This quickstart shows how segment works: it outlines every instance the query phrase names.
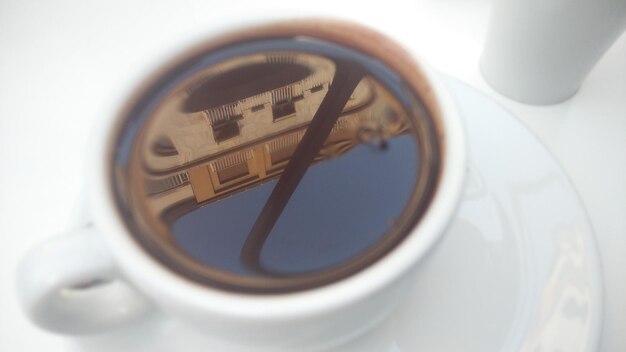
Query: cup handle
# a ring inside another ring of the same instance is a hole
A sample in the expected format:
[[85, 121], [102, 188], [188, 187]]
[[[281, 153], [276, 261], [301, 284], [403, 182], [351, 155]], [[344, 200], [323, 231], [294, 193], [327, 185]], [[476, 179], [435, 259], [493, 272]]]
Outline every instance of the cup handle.
[[116, 269], [113, 259], [93, 226], [86, 226], [45, 242], [29, 251], [19, 265], [17, 275], [17, 288], [20, 301], [25, 312], [35, 324], [47, 330], [58, 333], [77, 335], [102, 332], [136, 319], [151, 310], [151, 304], [124, 280]]

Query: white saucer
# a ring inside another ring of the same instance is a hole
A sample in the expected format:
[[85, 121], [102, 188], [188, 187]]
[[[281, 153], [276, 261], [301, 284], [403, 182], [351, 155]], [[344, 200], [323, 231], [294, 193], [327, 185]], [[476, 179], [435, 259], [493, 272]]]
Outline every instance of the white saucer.
[[[438, 248], [423, 262], [419, 279], [395, 315], [381, 326], [364, 337], [333, 350], [333, 352], [500, 351], [593, 351], [598, 344], [601, 316], [601, 272], [590, 225], [577, 195], [561, 168], [536, 138], [509, 113], [473, 89], [455, 80], [447, 80], [466, 119], [470, 153], [469, 177], [464, 197], [457, 216]], [[101, 336], [71, 340], [71, 350], [90, 352], [185, 351], [238, 351], [217, 343], [201, 332], [190, 329], [180, 323], [155, 314], [139, 323]]]

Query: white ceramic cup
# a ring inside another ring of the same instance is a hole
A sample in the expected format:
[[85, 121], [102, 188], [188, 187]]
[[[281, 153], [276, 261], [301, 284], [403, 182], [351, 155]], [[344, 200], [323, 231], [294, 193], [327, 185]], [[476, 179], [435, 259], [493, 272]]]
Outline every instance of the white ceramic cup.
[[527, 104], [542, 105], [559, 103], [573, 96], [596, 63], [626, 28], [626, 0], [545, 0], [541, 1], [497, 0], [493, 4], [484, 50], [481, 58], [480, 67], [483, 77], [498, 92], [508, 97]]
[[[281, 22], [265, 19], [226, 22], [222, 28], [165, 49], [156, 59], [135, 76], [120, 84], [120, 90], [102, 116], [102, 122], [93, 141], [88, 176], [88, 204], [92, 222], [63, 236], [54, 238], [34, 249], [23, 259], [18, 272], [18, 291], [24, 310], [34, 323], [50, 331], [67, 334], [97, 333], [128, 323], [154, 309], [199, 328], [220, 339], [272, 350], [308, 346], [328, 346], [363, 333], [386, 317], [414, 280], [417, 265], [443, 234], [459, 202], [465, 175], [465, 144], [463, 128], [454, 103], [438, 78], [416, 58], [382, 35], [359, 25], [340, 21], [292, 18]], [[118, 213], [114, 199], [108, 161], [117, 146], [113, 143], [118, 128], [125, 120], [127, 110], [152, 82], [174, 63], [183, 61], [198, 50], [243, 37], [256, 38], [277, 34], [317, 36], [376, 56], [407, 79], [423, 100], [434, 118], [441, 150], [440, 177], [432, 200], [421, 220], [403, 242], [382, 258], [365, 269], [342, 280], [320, 287], [292, 293], [258, 295], [230, 292], [194, 283], [179, 276], [158, 263], [132, 238]]]

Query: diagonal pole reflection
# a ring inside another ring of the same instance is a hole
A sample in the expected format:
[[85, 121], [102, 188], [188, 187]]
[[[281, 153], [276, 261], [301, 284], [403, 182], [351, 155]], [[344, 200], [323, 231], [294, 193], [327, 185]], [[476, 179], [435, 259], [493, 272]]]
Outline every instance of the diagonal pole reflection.
[[362, 69], [354, 65], [343, 62], [337, 62], [333, 80], [328, 90], [303, 137], [289, 161], [287, 166], [277, 183], [251, 229], [242, 248], [240, 260], [249, 269], [269, 275], [277, 276], [262, 267], [260, 258], [263, 247], [273, 228], [300, 182], [306, 172], [326, 140], [355, 88], [364, 76]]

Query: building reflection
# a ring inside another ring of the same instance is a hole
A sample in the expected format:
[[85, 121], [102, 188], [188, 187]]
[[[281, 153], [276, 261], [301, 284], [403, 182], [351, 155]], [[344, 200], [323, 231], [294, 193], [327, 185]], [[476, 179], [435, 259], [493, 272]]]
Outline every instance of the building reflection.
[[[165, 99], [147, 133], [147, 145], [141, 150], [144, 167], [144, 186], [150, 205], [157, 214], [171, 213], [161, 217], [172, 221], [197, 207], [254, 187], [279, 177], [283, 172], [332, 82], [334, 64], [329, 60], [311, 55], [276, 55], [249, 56], [245, 62], [230, 62], [213, 67], [202, 75], [204, 79], [189, 83], [187, 88]], [[315, 160], [314, 164], [339, 157], [361, 143], [368, 143], [374, 148], [384, 148], [386, 140], [409, 131], [409, 123], [397, 101], [391, 98], [390, 93], [369, 77], [365, 77], [354, 91]]]

